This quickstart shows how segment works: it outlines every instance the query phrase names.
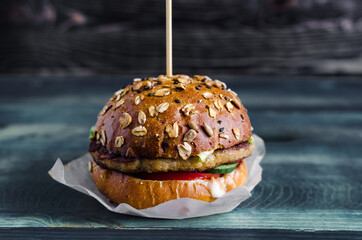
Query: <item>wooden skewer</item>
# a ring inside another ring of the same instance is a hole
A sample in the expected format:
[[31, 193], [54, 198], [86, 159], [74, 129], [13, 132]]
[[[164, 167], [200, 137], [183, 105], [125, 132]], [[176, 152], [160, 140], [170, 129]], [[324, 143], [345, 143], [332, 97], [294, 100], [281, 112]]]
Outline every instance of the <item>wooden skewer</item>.
[[166, 60], [167, 58], [166, 66], [166, 70], [167, 76], [171, 77], [173, 75], [172, 68], [172, 0], [166, 0]]

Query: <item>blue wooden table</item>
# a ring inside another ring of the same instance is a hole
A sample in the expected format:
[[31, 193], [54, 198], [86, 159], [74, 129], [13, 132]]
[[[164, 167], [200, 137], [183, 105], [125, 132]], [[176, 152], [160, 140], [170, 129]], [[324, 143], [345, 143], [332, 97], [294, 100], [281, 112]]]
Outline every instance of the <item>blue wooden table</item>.
[[266, 140], [267, 154], [262, 163], [264, 169], [262, 182], [254, 189], [252, 197], [230, 213], [184, 220], [149, 219], [117, 214], [108, 211], [95, 200], [53, 181], [47, 173], [58, 157], [67, 162], [87, 152], [89, 127], [95, 123], [97, 114], [108, 98], [135, 76], [91, 77], [48, 77], [2, 76], [0, 80], [0, 239], [14, 238], [27, 239], [49, 238], [60, 239], [69, 238], [102, 239], [123, 237], [129, 239], [191, 238], [204, 239], [218, 238], [237, 239], [243, 238], [254, 239], [265, 237], [276, 239], [295, 237], [315, 239], [345, 238], [352, 239], [362, 239], [362, 78], [326, 77], [219, 77], [238, 93], [249, 112], [256, 133]]

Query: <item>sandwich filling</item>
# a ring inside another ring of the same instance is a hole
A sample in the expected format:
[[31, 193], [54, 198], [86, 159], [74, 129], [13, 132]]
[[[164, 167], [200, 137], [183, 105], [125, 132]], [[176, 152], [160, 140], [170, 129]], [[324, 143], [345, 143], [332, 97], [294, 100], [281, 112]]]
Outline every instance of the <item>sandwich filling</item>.
[[89, 151], [96, 163], [105, 168], [127, 173], [137, 173], [182, 172], [203, 172], [214, 168], [224, 164], [235, 163], [251, 155], [252, 151], [254, 147], [254, 143], [244, 142], [229, 148], [223, 149], [218, 149], [214, 151], [203, 160], [199, 157], [193, 156], [185, 160], [181, 159], [176, 159], [158, 158], [154, 159], [140, 158], [130, 158], [114, 154], [107, 150], [107, 148], [99, 144], [98, 145], [95, 141], [90, 144]]

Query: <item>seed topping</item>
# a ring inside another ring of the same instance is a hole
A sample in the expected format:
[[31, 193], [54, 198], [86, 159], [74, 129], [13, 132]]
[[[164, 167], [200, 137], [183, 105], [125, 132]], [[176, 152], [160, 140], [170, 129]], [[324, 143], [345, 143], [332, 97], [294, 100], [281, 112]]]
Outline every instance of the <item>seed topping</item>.
[[150, 116], [151, 117], [156, 117], [157, 116], [157, 112], [155, 106], [150, 106], [148, 109]]
[[146, 120], [146, 115], [143, 111], [139, 111], [138, 116], [138, 121], [141, 125], [145, 124]]
[[214, 95], [212, 93], [208, 92], [204, 92], [202, 95], [205, 99], [209, 99], [213, 98]]
[[214, 132], [213, 130], [208, 124], [204, 123], [203, 128], [203, 129], [208, 136], [211, 137], [213, 136]]
[[159, 80], [164, 81], [170, 80], [170, 78], [164, 75], [160, 75], [158, 78]]
[[104, 130], [101, 130], [100, 133], [100, 140], [102, 145], [105, 146], [106, 144], [106, 134]]
[[175, 122], [176, 123], [166, 125], [165, 130], [169, 137], [170, 138], [176, 138], [178, 137], [178, 133], [179, 127], [177, 123]]
[[170, 89], [165, 88], [157, 90], [154, 94], [154, 96], [161, 97], [166, 96], [170, 94]]
[[124, 129], [124, 128], [128, 127], [131, 123], [132, 122], [132, 118], [129, 114], [125, 112], [125, 113], [122, 114], [119, 119], [120, 125], [120, 127]]
[[95, 136], [96, 136], [96, 140], [99, 140], [100, 138], [100, 134], [97, 130]]
[[141, 101], [143, 96], [136, 96], [135, 99], [135, 104], [138, 105]]
[[168, 108], [169, 107], [169, 103], [166, 102], [164, 103], [159, 104], [156, 108], [157, 112], [161, 113], [165, 112]]
[[190, 130], [186, 132], [183, 138], [183, 141], [189, 142], [193, 141], [196, 137], [197, 136], [197, 132], [195, 130], [191, 129]]
[[215, 102], [213, 102], [216, 109], [220, 111], [223, 110], [223, 105], [221, 101], [222, 100], [217, 99], [215, 100], [213, 101]]
[[237, 93], [231, 90], [232, 89], [227, 89], [228, 93], [229, 92], [236, 97], [237, 97]]
[[180, 84], [176, 86], [176, 89], [181, 90], [185, 90], [186, 88], [185, 84], [184, 83], [180, 83]]
[[217, 111], [213, 108], [209, 106], [208, 108], [209, 116], [213, 118], [215, 118], [217, 114]]
[[210, 79], [206, 79], [204, 83], [206, 84], [204, 85], [211, 87], [213, 85], [213, 81]]
[[[121, 98], [121, 96], [120, 95], [116, 95], [115, 100], [117, 103]], [[114, 100], [114, 97], [113, 98]]]
[[223, 133], [219, 135], [220, 138], [227, 139], [229, 138], [228, 135], [227, 135]]
[[192, 147], [186, 142], [182, 143], [184, 144], [178, 144], [177, 146], [178, 152], [181, 158], [185, 160], [186, 159], [191, 156]]
[[143, 85], [143, 83], [142, 82], [138, 82], [134, 84], [132, 88], [134, 90], [132, 91], [136, 91], [140, 90]]
[[117, 136], [115, 140], [115, 146], [119, 148], [120, 147], [124, 144], [124, 140], [123, 136]]
[[227, 87], [225, 83], [219, 80], [215, 80], [214, 83], [215, 86], [222, 89], [226, 89], [226, 87]]
[[189, 127], [197, 132], [199, 131], [199, 129], [196, 123], [192, 121], [188, 123], [188, 125]]
[[126, 89], [122, 89], [116, 92], [115, 94], [115, 96], [116, 94], [118, 99], [118, 95], [120, 97], [122, 97], [128, 93], [129, 92], [129, 88], [124, 88]]
[[148, 90], [153, 88], [153, 85], [151, 81], [147, 81], [145, 86], [144, 87], [145, 90]]
[[187, 104], [180, 110], [187, 116], [189, 116], [191, 112], [192, 111], [196, 108], [195, 107], [193, 104]]
[[124, 99], [120, 99], [122, 100], [119, 100], [116, 104], [114, 108], [115, 109], [119, 108], [120, 106], [124, 104], [125, 100]]
[[105, 105], [102, 110], [101, 113], [102, 116], [106, 114], [105, 113], [113, 106], [111, 105]]
[[226, 104], [226, 108], [230, 113], [232, 111], [234, 107], [233, 106], [230, 102], [227, 102]]
[[236, 108], [240, 109], [241, 108], [241, 104], [238, 100], [230, 99], [230, 101]]
[[236, 139], [239, 140], [240, 138], [240, 130], [236, 128], [233, 128], [232, 131]]
[[137, 126], [136, 128], [132, 129], [132, 134], [135, 136], [145, 136], [147, 133], [147, 129], [143, 126]]

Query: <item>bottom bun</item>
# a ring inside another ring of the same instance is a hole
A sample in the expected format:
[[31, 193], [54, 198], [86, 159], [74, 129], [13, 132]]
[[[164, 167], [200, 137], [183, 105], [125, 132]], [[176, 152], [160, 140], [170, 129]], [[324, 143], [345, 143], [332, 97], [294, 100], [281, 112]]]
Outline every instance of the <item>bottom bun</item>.
[[247, 177], [247, 167], [245, 161], [241, 161], [235, 170], [230, 173], [226, 174], [219, 178], [212, 178], [209, 180], [202, 180], [200, 179], [188, 181], [184, 180], [170, 180], [162, 181], [141, 179], [112, 170], [102, 168], [93, 161], [91, 164], [92, 177], [100, 192], [109, 198], [113, 202], [117, 204], [126, 203], [137, 209], [143, 209], [155, 206], [170, 200], [182, 198], [191, 198], [208, 202], [213, 201], [235, 188], [241, 185], [245, 185]]

